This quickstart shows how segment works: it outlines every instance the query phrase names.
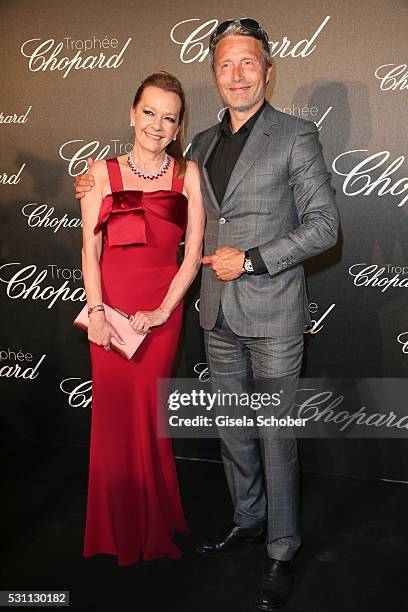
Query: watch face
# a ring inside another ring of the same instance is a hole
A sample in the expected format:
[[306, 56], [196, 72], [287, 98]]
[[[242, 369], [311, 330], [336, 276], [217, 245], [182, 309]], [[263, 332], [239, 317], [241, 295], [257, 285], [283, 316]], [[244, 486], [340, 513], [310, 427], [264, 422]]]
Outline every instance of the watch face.
[[244, 262], [244, 268], [246, 271], [247, 272], [251, 273], [254, 271], [252, 263], [250, 259], [246, 258]]

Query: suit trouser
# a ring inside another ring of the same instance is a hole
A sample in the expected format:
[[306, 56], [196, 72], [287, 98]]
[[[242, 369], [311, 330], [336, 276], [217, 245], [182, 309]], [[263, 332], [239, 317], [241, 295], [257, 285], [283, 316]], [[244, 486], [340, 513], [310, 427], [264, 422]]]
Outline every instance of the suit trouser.
[[[257, 527], [267, 522], [267, 544], [268, 556], [280, 560], [291, 560], [301, 544], [299, 521], [299, 470], [296, 437], [281, 437], [268, 433], [267, 428], [261, 427], [259, 431], [251, 434], [235, 427], [221, 427], [220, 432], [221, 453], [226, 476], [235, 511], [234, 522], [243, 527]], [[299, 378], [303, 351], [303, 334], [279, 338], [239, 337], [231, 330], [221, 309], [214, 330], [204, 332], [205, 344], [210, 374], [213, 381], [222, 380], [222, 389], [236, 393], [247, 393], [251, 388], [251, 379], [276, 379], [284, 377]], [[250, 407], [247, 412], [254, 416]]]

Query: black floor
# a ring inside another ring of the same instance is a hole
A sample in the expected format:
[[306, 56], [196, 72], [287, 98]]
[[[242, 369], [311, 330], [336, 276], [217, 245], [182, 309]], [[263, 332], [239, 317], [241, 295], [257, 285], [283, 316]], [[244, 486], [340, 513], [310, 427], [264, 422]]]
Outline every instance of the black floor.
[[[105, 556], [83, 559], [82, 552], [88, 461], [88, 450], [84, 448], [33, 445], [20, 446], [3, 459], [4, 482], [1, 488], [1, 559], [0, 590], [70, 590], [70, 609], [81, 610], [151, 612], [255, 612], [254, 601], [264, 559], [264, 549], [244, 549], [226, 560], [205, 559], [194, 552], [194, 543], [212, 529], [229, 522], [231, 511], [221, 464], [179, 460], [178, 465], [186, 512], [193, 536], [179, 540], [184, 555], [180, 561], [158, 560], [119, 568], [114, 557]], [[296, 582], [291, 602], [282, 610], [293, 612], [370, 612], [374, 611], [401, 612], [408, 610], [407, 579], [408, 543], [408, 485], [311, 474], [303, 474], [302, 508], [304, 544], [298, 556]]]

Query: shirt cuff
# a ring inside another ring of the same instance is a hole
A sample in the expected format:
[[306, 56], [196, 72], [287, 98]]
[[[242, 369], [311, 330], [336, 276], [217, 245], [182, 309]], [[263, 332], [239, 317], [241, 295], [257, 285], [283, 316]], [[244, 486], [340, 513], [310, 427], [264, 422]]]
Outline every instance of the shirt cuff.
[[267, 268], [261, 255], [258, 246], [247, 250], [248, 255], [251, 260], [254, 270], [255, 275], [267, 273]]

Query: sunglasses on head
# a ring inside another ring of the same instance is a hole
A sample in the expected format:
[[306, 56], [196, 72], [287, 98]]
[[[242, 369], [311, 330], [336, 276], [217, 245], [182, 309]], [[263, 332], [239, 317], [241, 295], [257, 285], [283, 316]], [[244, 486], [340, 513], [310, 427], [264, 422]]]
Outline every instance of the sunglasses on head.
[[261, 33], [264, 34], [264, 31], [262, 27], [256, 20], [247, 18], [241, 19], [234, 19], [225, 21], [218, 25], [212, 36], [214, 38], [220, 35], [225, 32], [230, 25], [234, 23], [238, 23], [247, 30], [251, 32]]

